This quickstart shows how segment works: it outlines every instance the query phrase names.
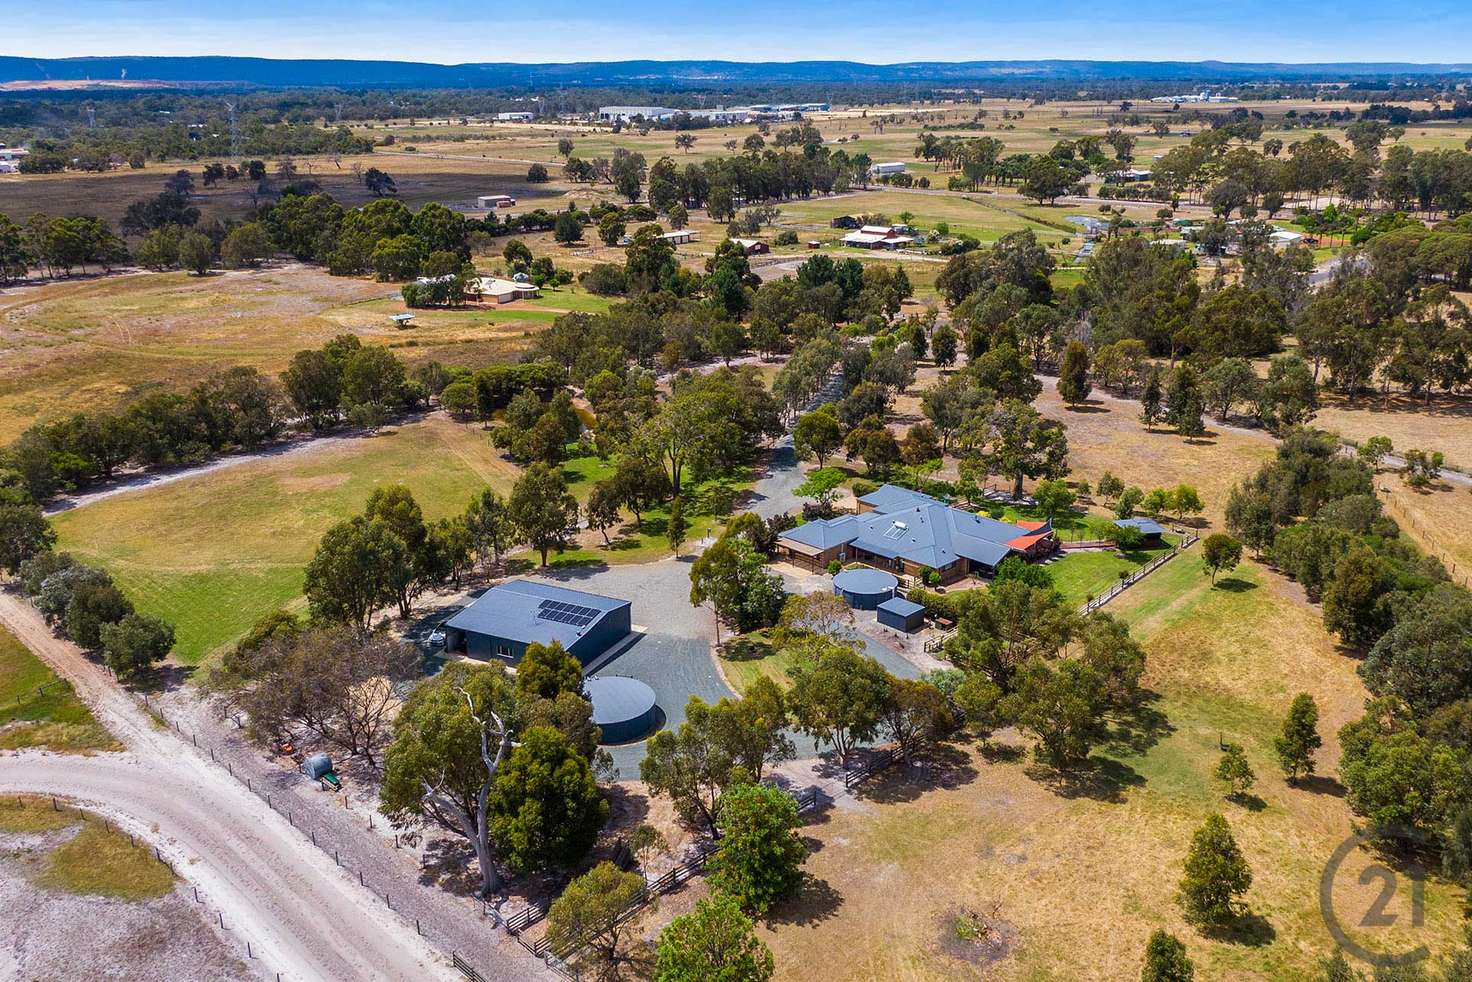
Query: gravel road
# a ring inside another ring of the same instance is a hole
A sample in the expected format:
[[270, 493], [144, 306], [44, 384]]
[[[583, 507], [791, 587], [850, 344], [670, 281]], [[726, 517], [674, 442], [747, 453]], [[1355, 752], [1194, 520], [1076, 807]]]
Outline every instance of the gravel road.
[[[52, 636], [39, 615], [13, 592], [0, 593], [0, 621], [35, 653], [70, 680], [106, 726], [126, 744], [129, 752], [86, 757], [33, 752], [0, 756], [0, 792], [62, 795], [114, 819], [155, 844], [223, 917], [227, 928], [250, 943], [255, 957], [286, 979], [415, 979], [456, 978], [444, 958], [274, 811], [223, 771], [200, 760], [173, 733], [158, 726], [73, 646]], [[528, 958], [526, 970], [507, 977], [535, 976], [537, 964]]]

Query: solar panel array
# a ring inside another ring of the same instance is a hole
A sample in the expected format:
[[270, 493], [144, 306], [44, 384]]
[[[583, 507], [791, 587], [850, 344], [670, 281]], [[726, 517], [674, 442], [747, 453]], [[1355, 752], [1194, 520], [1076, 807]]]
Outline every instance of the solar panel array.
[[586, 627], [599, 616], [600, 612], [593, 608], [555, 600], [542, 600], [538, 608], [538, 618], [545, 620], [569, 624], [579, 628]]
[[890, 539], [898, 539], [902, 537], [907, 530], [906, 526], [896, 523], [883, 533], [884, 537]]

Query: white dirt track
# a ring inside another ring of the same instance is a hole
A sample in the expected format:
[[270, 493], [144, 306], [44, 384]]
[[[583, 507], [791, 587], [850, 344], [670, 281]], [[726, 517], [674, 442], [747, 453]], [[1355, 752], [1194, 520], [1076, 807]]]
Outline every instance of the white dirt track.
[[446, 960], [273, 810], [220, 769], [202, 761], [172, 733], [158, 726], [71, 644], [54, 638], [37, 612], [12, 592], [0, 593], [0, 623], [73, 684], [100, 719], [128, 748], [127, 752], [79, 756], [34, 752], [0, 755], [0, 793], [35, 793], [62, 796], [118, 820], [123, 826], [158, 846], [182, 877], [197, 886], [211, 915], [219, 911], [227, 929], [248, 942], [267, 979], [279, 972], [284, 980], [456, 979]]

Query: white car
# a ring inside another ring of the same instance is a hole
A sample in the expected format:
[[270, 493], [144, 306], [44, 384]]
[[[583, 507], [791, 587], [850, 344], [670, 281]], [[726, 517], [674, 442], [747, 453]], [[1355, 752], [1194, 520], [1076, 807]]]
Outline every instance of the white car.
[[428, 642], [431, 647], [443, 647], [446, 641], [446, 635], [443, 627], [436, 627], [428, 637]]

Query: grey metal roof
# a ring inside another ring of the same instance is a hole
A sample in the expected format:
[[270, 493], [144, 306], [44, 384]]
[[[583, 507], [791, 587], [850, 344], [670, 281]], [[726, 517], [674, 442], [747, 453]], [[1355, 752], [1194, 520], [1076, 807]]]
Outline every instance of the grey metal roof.
[[628, 601], [527, 580], [515, 580], [497, 585], [446, 621], [447, 627], [483, 635], [510, 639], [526, 643], [558, 641], [566, 648], [591, 631], [612, 611], [630, 606]]
[[877, 609], [899, 615], [906, 618], [924, 610], [923, 606], [903, 598], [895, 596], [879, 604]]
[[844, 516], [836, 519], [810, 521], [782, 533], [782, 539], [809, 546], [819, 550], [825, 550], [851, 541], [858, 529], [857, 518], [853, 516]]
[[1018, 538], [1047, 532], [1047, 528], [1031, 530], [950, 507], [925, 494], [887, 484], [859, 500], [876, 508], [872, 513], [809, 523], [782, 534], [781, 538], [813, 547], [822, 542], [821, 548], [850, 543], [883, 558], [900, 558], [932, 568], [946, 567], [959, 557], [993, 567], [1013, 551], [1009, 543]]
[[876, 511], [881, 513], [924, 503], [939, 503], [938, 499], [920, 492], [886, 483], [874, 491], [859, 498], [859, 502], [869, 505]]
[[1144, 535], [1160, 535], [1165, 533], [1166, 529], [1154, 520], [1144, 517], [1135, 517], [1127, 519], [1117, 519], [1113, 522], [1116, 526], [1137, 528]]

